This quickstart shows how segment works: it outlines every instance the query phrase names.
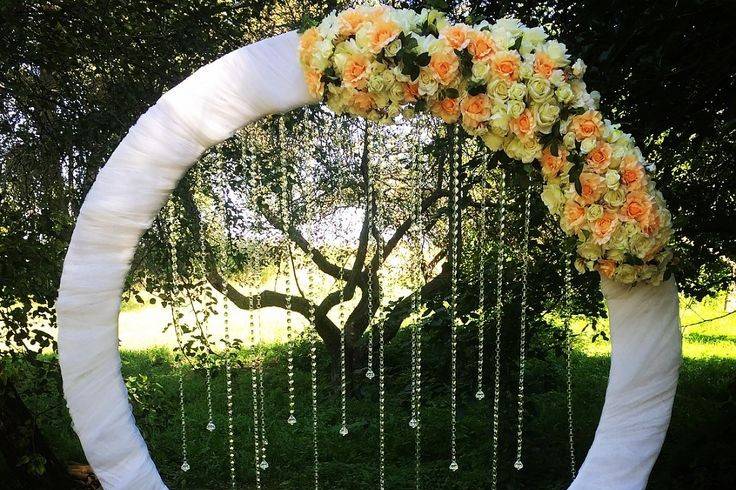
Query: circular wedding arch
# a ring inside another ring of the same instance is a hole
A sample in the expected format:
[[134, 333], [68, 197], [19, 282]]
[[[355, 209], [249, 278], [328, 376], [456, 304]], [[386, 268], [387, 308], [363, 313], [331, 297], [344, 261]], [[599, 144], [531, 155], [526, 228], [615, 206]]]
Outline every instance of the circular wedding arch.
[[[135, 424], [121, 372], [117, 330], [122, 290], [137, 243], [188, 168], [210, 147], [232, 136], [236, 130], [269, 114], [280, 113], [316, 102], [307, 89], [299, 60], [299, 34], [290, 32], [237, 49], [199, 70], [168, 92], [137, 121], [100, 171], [81, 208], [64, 263], [57, 306], [59, 328], [58, 345], [64, 391], [73, 424], [91, 466], [105, 489], [166, 489], [147, 450], [147, 446]], [[644, 489], [665, 437], [677, 383], [681, 354], [677, 289], [672, 278], [659, 285], [628, 286], [603, 278], [601, 285], [608, 306], [611, 329], [612, 358], [605, 402], [592, 446], [570, 489]]]

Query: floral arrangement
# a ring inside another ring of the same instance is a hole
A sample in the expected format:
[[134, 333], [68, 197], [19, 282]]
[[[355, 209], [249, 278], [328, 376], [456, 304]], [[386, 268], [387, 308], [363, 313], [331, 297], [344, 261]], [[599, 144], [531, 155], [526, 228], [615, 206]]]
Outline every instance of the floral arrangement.
[[598, 112], [599, 93], [587, 90], [583, 77], [587, 67], [580, 58], [572, 64], [565, 45], [549, 38], [542, 27], [528, 28], [512, 17], [471, 25], [450, 23], [444, 14], [436, 10], [415, 11], [380, 5], [348, 9], [338, 14], [334, 12], [301, 34], [299, 55], [309, 92], [337, 113], [350, 113], [376, 122], [391, 123], [398, 117], [411, 117], [416, 111], [427, 111], [449, 124], [459, 123], [467, 133], [479, 137], [491, 151], [503, 151], [510, 158], [524, 163], [539, 162], [545, 183], [541, 197], [566, 234], [578, 237], [576, 267], [579, 271], [596, 270], [604, 276], [625, 284], [662, 282], [672, 255], [666, 247], [671, 235], [671, 218], [662, 196], [648, 174], [644, 159], [632, 137]]

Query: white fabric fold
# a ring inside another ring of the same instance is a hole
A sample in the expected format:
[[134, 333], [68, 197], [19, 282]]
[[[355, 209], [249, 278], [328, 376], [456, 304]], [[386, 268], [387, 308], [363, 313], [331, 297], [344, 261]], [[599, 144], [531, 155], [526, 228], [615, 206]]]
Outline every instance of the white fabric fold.
[[129, 266], [138, 242], [184, 173], [207, 148], [229, 137], [241, 127], [266, 115], [290, 110], [314, 101], [308, 94], [298, 59], [298, 34], [290, 32], [239, 49], [200, 69], [166, 94], [137, 121], [101, 170], [82, 207], [65, 260], [57, 305], [59, 329], [58, 342], [64, 392], [74, 425], [88, 459], [104, 488], [145, 490], [165, 488], [134, 421], [120, 369], [117, 329], [121, 293]]
[[643, 285], [631, 287], [604, 280], [602, 287], [609, 311], [612, 352], [608, 384], [604, 405], [593, 443], [570, 490], [640, 490], [645, 488], [652, 468], [661, 449], [670, 420], [681, 361], [681, 337], [677, 288], [673, 278], [658, 286]]

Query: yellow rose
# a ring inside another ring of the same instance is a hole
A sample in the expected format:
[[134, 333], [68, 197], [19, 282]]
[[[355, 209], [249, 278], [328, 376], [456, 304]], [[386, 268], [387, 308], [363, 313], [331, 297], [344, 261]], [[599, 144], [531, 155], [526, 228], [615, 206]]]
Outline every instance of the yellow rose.
[[541, 199], [553, 215], [559, 215], [565, 202], [565, 197], [559, 185], [553, 184], [548, 184], [543, 187], [541, 195]]

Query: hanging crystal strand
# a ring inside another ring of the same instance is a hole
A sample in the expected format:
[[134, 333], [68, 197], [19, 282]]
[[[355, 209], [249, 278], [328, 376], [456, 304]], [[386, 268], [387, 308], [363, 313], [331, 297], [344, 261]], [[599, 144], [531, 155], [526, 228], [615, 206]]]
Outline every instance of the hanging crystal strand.
[[495, 363], [494, 382], [492, 442], [492, 490], [497, 488], [499, 418], [500, 406], [500, 361], [501, 339], [503, 290], [504, 250], [504, 230], [505, 208], [505, 172], [502, 168], [500, 175], [498, 237], [496, 308], [494, 313], [496, 321], [495, 349], [494, 358]]
[[451, 217], [450, 222], [451, 230], [451, 248], [450, 252], [451, 264], [450, 318], [451, 336], [451, 460], [449, 467], [450, 471], [457, 471], [459, 467], [457, 460], [457, 361], [457, 315], [458, 293], [457, 289], [459, 266], [458, 254], [460, 225], [459, 220], [459, 200], [460, 196], [459, 183], [459, 173], [460, 159], [458, 158], [452, 168], [452, 182]]
[[[368, 274], [367, 281], [367, 297], [368, 319], [367, 332], [368, 336], [367, 347], [368, 345], [367, 358], [367, 363], [366, 378], [372, 380], [375, 376], [373, 369], [373, 354], [374, 332], [373, 315], [372, 278], [373, 272], [369, 261], [366, 269]], [[370, 166], [368, 166], [368, 174], [367, 185], [368, 191], [366, 209], [369, 234], [369, 241], [373, 225], [372, 207], [373, 199], [373, 185], [371, 178]]]
[[[385, 488], [385, 373], [384, 330], [385, 318], [381, 317], [378, 321], [378, 338], [379, 370], [378, 374], [379, 382], [379, 488], [382, 490]], [[376, 216], [376, 223], [378, 227], [379, 233], [377, 237], [377, 275], [376, 275], [379, 294], [378, 301], [379, 308], [381, 308], [382, 299], [381, 288], [381, 268], [384, 257], [383, 241], [380, 232], [384, 223], [385, 216], [381, 214], [381, 211], [377, 203]]]
[[232, 377], [231, 372], [231, 349], [229, 323], [229, 302], [227, 298], [224, 299], [224, 332], [225, 354], [225, 364], [226, 386], [227, 408], [228, 440], [231, 488], [235, 489], [236, 483], [235, 458], [234, 437], [233, 412]]
[[[260, 352], [262, 340], [261, 337], [262, 329], [260, 312], [257, 318], [259, 339], [258, 340], [259, 346], [258, 371], [259, 411], [259, 422], [261, 441], [260, 451], [261, 455], [261, 459], [259, 465], [261, 470], [265, 470], [269, 468], [269, 463], [267, 462], [266, 453], [268, 442], [266, 435], [265, 418], [265, 403], [264, 374], [263, 365], [264, 361], [262, 353]], [[256, 295], [256, 309], [261, 310], [261, 294]]]
[[211, 394], [211, 369], [209, 363], [209, 359], [207, 366], [205, 370], [206, 390], [206, 395], [208, 415], [208, 422], [205, 429], [211, 432], [216, 429], [213, 419], [212, 399]]
[[571, 317], [572, 301], [571, 269], [569, 261], [564, 261], [565, 273], [564, 271], [565, 305], [564, 324], [566, 339], [565, 347], [566, 353], [566, 393], [568, 424], [568, 435], [570, 462], [571, 479], [574, 479], [576, 475], [576, 465], [574, 445], [573, 411], [572, 400], [572, 332], [570, 324]]
[[[421, 304], [421, 288], [423, 284], [423, 233], [422, 210], [422, 193], [421, 188], [422, 172], [421, 157], [418, 153], [416, 161], [414, 191], [416, 199], [415, 203], [416, 251], [417, 262], [416, 267], [416, 282], [417, 292], [414, 297], [413, 308], [417, 315], [412, 332], [412, 404], [412, 418], [409, 425], [415, 430], [415, 485], [417, 490], [421, 489], [421, 362], [421, 328], [419, 315]], [[418, 131], [417, 149], [419, 153], [421, 147], [420, 136]]]
[[523, 467], [522, 457], [523, 435], [524, 393], [524, 387], [526, 347], [527, 294], [527, 286], [529, 254], [528, 249], [530, 221], [531, 181], [531, 176], [528, 176], [528, 182], [525, 190], [523, 235], [522, 246], [522, 280], [521, 301], [520, 324], [520, 342], [519, 346], [520, 350], [519, 373], [517, 403], [517, 444], [516, 459], [514, 465], [514, 469], [521, 470]]
[[483, 162], [481, 169], [480, 209], [479, 211], [478, 234], [477, 242], [479, 247], [478, 286], [479, 295], [478, 306], [478, 353], [477, 376], [477, 384], [478, 388], [475, 396], [477, 400], [482, 400], [485, 396], [483, 386], [484, 351], [486, 318], [485, 304], [486, 300], [485, 291], [486, 282], [485, 277], [486, 253], [485, 247], [486, 237], [486, 194], [485, 190], [486, 186], [486, 173], [485, 162]]
[[290, 258], [291, 252], [288, 240], [288, 231], [291, 225], [290, 201], [288, 188], [289, 184], [289, 172], [288, 163], [284, 162], [282, 173], [281, 191], [282, 197], [282, 208], [286, 264], [285, 281], [286, 309], [287, 358], [288, 391], [289, 403], [289, 416], [286, 422], [290, 425], [296, 424], [295, 409], [294, 373], [292, 315], [291, 292], [291, 277]]
[[[184, 472], [189, 471], [191, 467], [188, 462], [187, 439], [187, 430], [185, 404], [185, 398], [183, 374], [183, 366], [181, 363], [177, 371], [178, 380], [180, 411], [181, 437], [181, 447], [182, 462], [180, 469]], [[181, 330], [178, 321], [178, 315], [172, 298], [171, 305], [172, 322], [177, 342], [179, 346], [182, 357], [184, 356], [182, 345]], [[176, 288], [176, 277], [178, 269], [178, 262], [175, 244], [171, 243], [171, 254], [170, 258], [171, 262], [172, 280], [172, 297]]]
[[255, 312], [255, 302], [252, 295], [249, 298], [249, 309], [250, 313], [249, 317], [250, 325], [250, 343], [253, 350], [253, 358], [251, 362], [251, 385], [252, 391], [253, 413], [254, 445], [254, 457], [256, 481], [256, 488], [261, 489], [260, 472], [260, 448], [261, 444], [260, 437], [259, 410], [258, 373], [258, 359], [256, 339]]
[[[318, 335], [316, 329], [315, 312], [314, 305], [310, 300], [309, 305], [308, 313], [310, 329], [310, 362], [311, 384], [312, 418], [313, 467], [314, 475], [314, 486], [315, 490], [319, 490], [319, 460], [318, 437], [317, 373], [317, 356], [316, 352]], [[310, 294], [314, 290], [314, 274], [310, 267], [308, 274], [308, 279], [307, 289]]]
[[346, 357], [346, 331], [344, 301], [344, 268], [340, 266], [338, 285], [339, 290], [338, 309], [338, 325], [340, 329], [340, 358], [341, 380], [341, 427], [339, 432], [343, 437], [348, 434], [347, 419], [347, 380]]

